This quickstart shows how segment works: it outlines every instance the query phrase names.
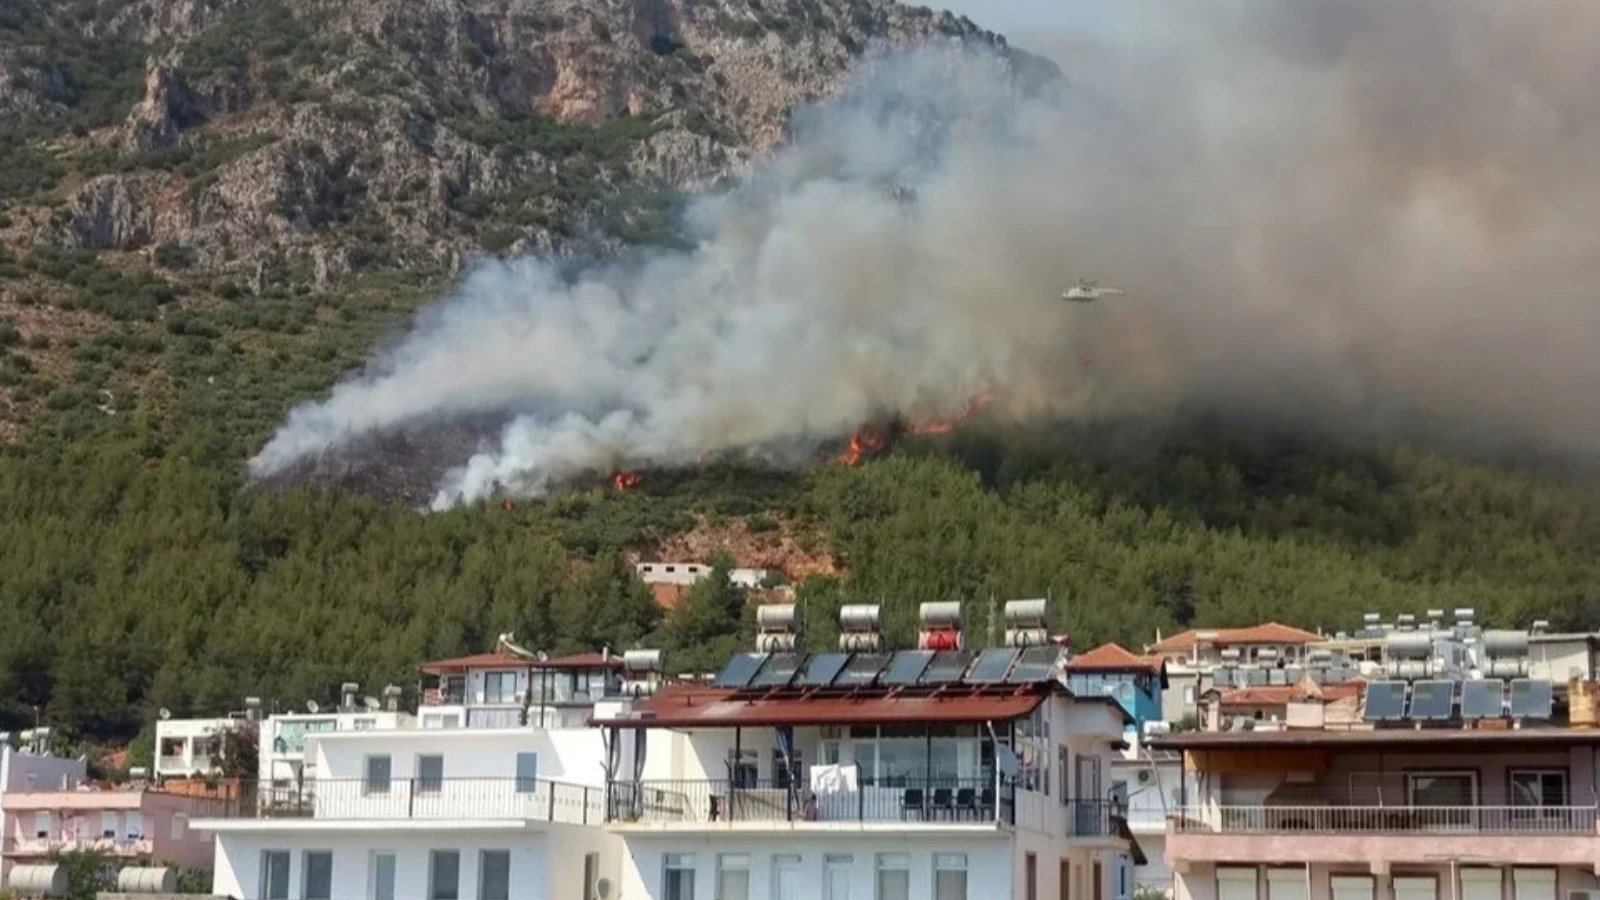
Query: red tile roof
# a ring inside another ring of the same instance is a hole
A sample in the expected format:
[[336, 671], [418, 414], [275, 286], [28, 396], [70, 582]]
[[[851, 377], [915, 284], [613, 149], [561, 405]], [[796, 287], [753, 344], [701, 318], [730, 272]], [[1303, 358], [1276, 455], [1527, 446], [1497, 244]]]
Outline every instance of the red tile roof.
[[735, 691], [702, 685], [668, 684], [636, 708], [634, 717], [594, 720], [593, 725], [642, 728], [687, 727], [741, 727], [787, 725], [873, 724], [937, 722], [946, 723], [1000, 721], [1030, 715], [1059, 684], [1052, 681], [1026, 687], [987, 691], [965, 690], [914, 695], [893, 695], [884, 692], [862, 695], [789, 694], [782, 696], [737, 696]]
[[1070, 671], [1147, 671], [1158, 675], [1165, 666], [1165, 661], [1159, 657], [1136, 655], [1116, 643], [1108, 643], [1072, 658], [1066, 663], [1065, 668]]
[[594, 652], [555, 657], [544, 661], [528, 660], [498, 652], [493, 652], [424, 663], [420, 668], [424, 673], [433, 674], [454, 673], [472, 669], [508, 668], [565, 669], [621, 668], [622, 662], [620, 655], [613, 654], [608, 658], [602, 653]]
[[1167, 654], [1190, 651], [1198, 642], [1198, 635], [1202, 633], [1214, 634], [1206, 642], [1216, 646], [1224, 646], [1244, 644], [1305, 644], [1324, 640], [1323, 636], [1301, 629], [1274, 622], [1244, 628], [1230, 629], [1192, 629], [1167, 638], [1147, 648], [1147, 652]]

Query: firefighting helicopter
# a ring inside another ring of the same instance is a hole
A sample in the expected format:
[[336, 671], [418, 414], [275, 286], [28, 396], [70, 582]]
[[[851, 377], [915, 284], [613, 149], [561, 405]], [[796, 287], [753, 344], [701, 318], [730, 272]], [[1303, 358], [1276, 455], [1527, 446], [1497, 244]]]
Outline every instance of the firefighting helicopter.
[[1123, 289], [1098, 286], [1098, 279], [1087, 280], [1080, 278], [1076, 284], [1069, 288], [1061, 294], [1061, 299], [1069, 302], [1090, 303], [1107, 296], [1121, 295], [1125, 293]]

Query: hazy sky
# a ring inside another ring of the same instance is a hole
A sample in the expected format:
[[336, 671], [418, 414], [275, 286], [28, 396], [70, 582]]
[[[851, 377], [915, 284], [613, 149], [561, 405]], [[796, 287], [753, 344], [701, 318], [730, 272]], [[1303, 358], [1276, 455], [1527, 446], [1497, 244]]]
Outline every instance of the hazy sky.
[[1026, 48], [1028, 35], [1048, 34], [1059, 36], [1064, 32], [1093, 30], [1106, 24], [1113, 0], [943, 0], [942, 6], [967, 16], [983, 27], [1003, 33], [1011, 40]]

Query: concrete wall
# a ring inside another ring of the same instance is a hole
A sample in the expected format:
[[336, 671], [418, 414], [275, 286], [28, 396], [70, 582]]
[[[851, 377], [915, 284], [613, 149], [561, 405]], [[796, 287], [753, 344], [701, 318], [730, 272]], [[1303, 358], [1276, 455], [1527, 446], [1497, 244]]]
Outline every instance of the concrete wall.
[[442, 731], [424, 730], [368, 733], [345, 733], [313, 739], [319, 777], [334, 779], [364, 779], [367, 756], [383, 754], [390, 756], [392, 780], [416, 778], [418, 755], [442, 755], [445, 778], [515, 778], [517, 753], [538, 753], [538, 778], [603, 787], [605, 749], [601, 730], [586, 728], [546, 732], [527, 729]]
[[[1017, 858], [1011, 840], [1001, 833], [963, 838], [917, 836], [909, 833], [879, 833], [865, 839], [860, 835], [772, 835], [628, 836], [619, 900], [659, 900], [662, 896], [666, 854], [693, 854], [695, 872], [695, 900], [717, 900], [716, 881], [719, 854], [747, 854], [750, 874], [750, 900], [773, 900], [774, 855], [798, 855], [804, 900], [823, 900], [826, 856], [849, 856], [849, 900], [872, 900], [876, 895], [876, 865], [879, 854], [902, 854], [909, 857], [911, 898], [932, 898], [934, 854], [964, 854], [966, 858], [969, 900], [1004, 900], [1007, 896], [1023, 897], [1006, 891], [1013, 883], [1013, 860]], [[1043, 860], [1056, 858], [1054, 849], [1047, 858], [1041, 849], [1041, 870], [1048, 867]], [[1052, 900], [1056, 895], [1041, 890], [1039, 900]]]
[[86, 763], [82, 760], [25, 753], [7, 746], [0, 746], [0, 809], [3, 809], [4, 793], [22, 790], [44, 790], [75, 786], [86, 777]]
[[372, 896], [373, 859], [380, 852], [394, 853], [396, 859], [395, 900], [426, 900], [431, 850], [457, 850], [462, 855], [458, 888], [461, 900], [472, 900], [478, 896], [481, 851], [510, 850], [512, 900], [581, 900], [585, 854], [600, 853], [600, 873], [616, 884], [621, 877], [622, 845], [618, 839], [598, 829], [552, 827], [544, 834], [515, 830], [488, 832], [441, 829], [433, 832], [293, 833], [224, 832], [217, 836], [212, 893], [247, 900], [257, 900], [261, 895], [261, 861], [264, 850], [290, 851], [290, 898], [304, 897], [305, 857], [306, 851], [332, 851], [333, 900], [363, 900]]

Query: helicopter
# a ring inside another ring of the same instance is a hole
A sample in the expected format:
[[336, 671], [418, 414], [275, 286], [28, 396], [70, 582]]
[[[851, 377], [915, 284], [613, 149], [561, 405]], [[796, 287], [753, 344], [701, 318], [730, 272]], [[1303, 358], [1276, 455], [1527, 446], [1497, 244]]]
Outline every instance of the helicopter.
[[1080, 278], [1076, 284], [1069, 288], [1061, 294], [1061, 299], [1070, 302], [1090, 303], [1107, 296], [1120, 295], [1125, 293], [1122, 289], [1098, 286], [1098, 279], [1086, 280]]

